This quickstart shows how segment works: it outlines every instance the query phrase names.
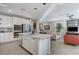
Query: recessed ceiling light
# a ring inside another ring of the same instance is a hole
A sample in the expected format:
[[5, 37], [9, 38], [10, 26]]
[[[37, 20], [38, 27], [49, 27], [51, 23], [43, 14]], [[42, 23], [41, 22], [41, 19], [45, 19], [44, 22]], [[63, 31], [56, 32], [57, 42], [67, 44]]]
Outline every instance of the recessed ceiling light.
[[34, 10], [37, 10], [37, 8], [34, 8]]
[[10, 9], [7, 11], [12, 12], [12, 10]]
[[46, 3], [43, 3], [43, 5], [46, 5]]

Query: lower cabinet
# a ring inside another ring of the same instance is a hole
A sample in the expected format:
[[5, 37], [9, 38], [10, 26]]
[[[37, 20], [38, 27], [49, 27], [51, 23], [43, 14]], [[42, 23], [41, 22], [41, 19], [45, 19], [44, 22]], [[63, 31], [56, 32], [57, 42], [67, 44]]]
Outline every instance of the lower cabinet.
[[28, 37], [26, 37], [26, 44], [25, 48], [30, 52], [31, 51], [31, 47], [32, 43], [31, 42], [32, 38]]
[[23, 38], [22, 43], [22, 45], [25, 49], [25, 41], [27, 41]]
[[37, 55], [39, 52], [39, 48], [38, 50], [39, 46], [39, 40], [35, 38], [32, 38], [31, 43], [31, 51], [32, 53]]
[[23, 39], [23, 35], [19, 35], [19, 45], [22, 46], [22, 45], [23, 41], [22, 43]]
[[23, 45], [22, 46], [27, 50], [33, 54], [36, 55], [47, 55], [49, 51], [49, 45], [50, 47], [49, 43], [49, 39], [43, 39], [37, 38], [26, 36], [24, 36], [23, 39], [22, 43], [23, 41]]
[[33, 54], [38, 54], [38, 40], [37, 40], [34, 38], [24, 36], [23, 39], [22, 43], [23, 41], [23, 45], [22, 46], [26, 49]]
[[0, 33], [0, 43], [3, 43], [13, 41], [13, 33]]

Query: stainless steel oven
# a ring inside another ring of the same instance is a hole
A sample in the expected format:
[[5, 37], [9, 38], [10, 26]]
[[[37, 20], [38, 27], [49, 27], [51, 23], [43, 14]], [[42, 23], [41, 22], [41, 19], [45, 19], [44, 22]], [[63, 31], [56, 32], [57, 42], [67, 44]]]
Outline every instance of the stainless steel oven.
[[18, 38], [19, 37], [19, 33], [22, 33], [22, 25], [14, 25], [14, 38]]

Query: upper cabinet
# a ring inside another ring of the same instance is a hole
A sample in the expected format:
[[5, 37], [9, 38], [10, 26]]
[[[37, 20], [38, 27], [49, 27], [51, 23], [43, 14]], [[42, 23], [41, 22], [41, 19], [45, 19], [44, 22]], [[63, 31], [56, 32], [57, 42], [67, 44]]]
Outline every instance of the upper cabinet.
[[17, 17], [13, 17], [13, 24], [16, 25], [28, 24], [31, 24], [31, 21], [27, 19]]
[[11, 16], [0, 15], [0, 27], [13, 27], [13, 25], [17, 25], [28, 24], [32, 24], [31, 20], [26, 19], [18, 17], [9, 17]]
[[12, 27], [12, 17], [8, 16], [0, 15], [0, 27]]
[[17, 25], [21, 25], [22, 24], [25, 22], [24, 19], [16, 17], [13, 17], [13, 24]]

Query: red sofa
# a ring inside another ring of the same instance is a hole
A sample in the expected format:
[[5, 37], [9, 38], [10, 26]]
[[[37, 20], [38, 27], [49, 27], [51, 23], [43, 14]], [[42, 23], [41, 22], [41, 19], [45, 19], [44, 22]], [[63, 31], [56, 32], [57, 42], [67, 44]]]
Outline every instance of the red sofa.
[[79, 35], [71, 35], [68, 34], [64, 35], [64, 43], [74, 44], [75, 45], [79, 45]]

